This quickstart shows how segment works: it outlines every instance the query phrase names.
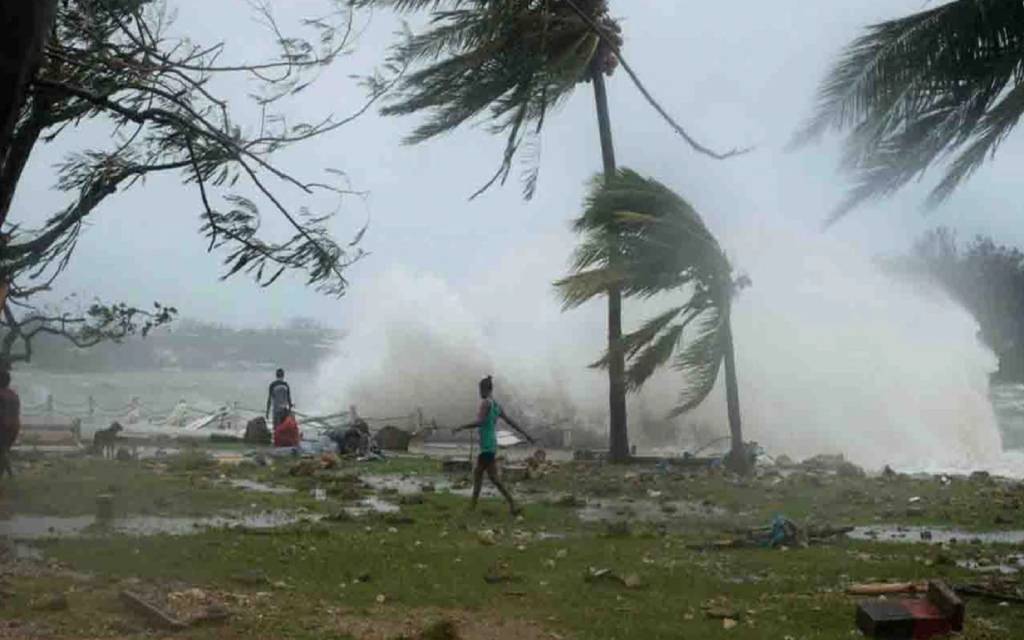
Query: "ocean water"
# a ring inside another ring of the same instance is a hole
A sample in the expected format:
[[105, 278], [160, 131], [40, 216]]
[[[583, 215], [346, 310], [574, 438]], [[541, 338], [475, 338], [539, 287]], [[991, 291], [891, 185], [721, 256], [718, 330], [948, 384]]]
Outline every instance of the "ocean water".
[[[213, 411], [220, 407], [237, 403], [239, 407], [261, 412], [265, 408], [268, 386], [273, 379], [274, 371], [140, 371], [94, 374], [66, 374], [24, 369], [14, 371], [12, 386], [21, 396], [24, 412], [28, 415], [45, 411], [48, 396], [52, 396], [54, 413], [71, 417], [87, 416], [91, 396], [98, 416], [113, 416], [127, 409], [133, 398], [138, 398], [144, 415], [166, 416], [181, 399], [198, 411]], [[298, 411], [313, 404], [311, 372], [297, 371], [286, 374]]]
[[[265, 405], [267, 387], [272, 378], [272, 372], [246, 371], [205, 371], [199, 372], [161, 371], [90, 374], [66, 374], [29, 370], [15, 371], [13, 386], [21, 395], [26, 415], [43, 414], [48, 396], [53, 396], [54, 414], [72, 417], [87, 417], [90, 395], [94, 400], [97, 423], [126, 409], [133, 397], [137, 397], [145, 415], [165, 416], [182, 399], [195, 410], [211, 410], [236, 403], [240, 408], [261, 411]], [[1004, 460], [994, 464], [993, 469], [1016, 477], [1024, 473], [1024, 421], [1024, 384], [1002, 384], [991, 387], [990, 396], [1006, 456]], [[318, 412], [342, 411], [348, 404], [339, 395], [326, 404], [323, 398], [322, 383], [314, 372], [296, 371], [287, 375], [298, 408], [315, 407]], [[395, 412], [404, 412], [408, 407], [395, 405]], [[892, 442], [878, 446], [893, 446]], [[425, 415], [428, 422], [433, 416]]]

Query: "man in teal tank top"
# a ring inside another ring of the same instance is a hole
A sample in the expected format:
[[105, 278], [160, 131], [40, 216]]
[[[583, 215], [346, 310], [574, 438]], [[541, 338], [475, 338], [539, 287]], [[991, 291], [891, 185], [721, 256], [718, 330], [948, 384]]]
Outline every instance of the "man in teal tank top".
[[474, 471], [474, 488], [470, 509], [475, 510], [482, 486], [482, 481], [485, 471], [492, 483], [507, 501], [513, 514], [518, 514], [520, 511], [506, 487], [500, 482], [496, 460], [498, 446], [496, 428], [499, 418], [521, 434], [530, 442], [534, 442], [533, 438], [520, 428], [517, 423], [507, 416], [497, 401], [492, 398], [493, 386], [492, 378], [488, 376], [479, 382], [479, 390], [481, 398], [476, 421], [453, 430], [455, 432], [478, 428], [481, 448]]

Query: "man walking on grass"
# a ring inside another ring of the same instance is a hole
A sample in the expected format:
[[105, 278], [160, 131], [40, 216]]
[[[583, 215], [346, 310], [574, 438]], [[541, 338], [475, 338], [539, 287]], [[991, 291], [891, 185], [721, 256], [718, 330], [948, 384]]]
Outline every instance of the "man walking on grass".
[[493, 379], [489, 376], [479, 382], [480, 403], [476, 421], [472, 423], [453, 429], [453, 433], [476, 428], [479, 432], [481, 450], [474, 471], [474, 485], [470, 511], [475, 509], [481, 492], [483, 475], [486, 473], [491, 482], [506, 500], [513, 515], [517, 515], [521, 512], [510, 493], [500, 480], [496, 458], [497, 452], [497, 442], [496, 423], [499, 418], [525, 437], [530, 443], [534, 442], [533, 438], [520, 428], [517, 423], [507, 416], [502, 408], [492, 396], [493, 388]]

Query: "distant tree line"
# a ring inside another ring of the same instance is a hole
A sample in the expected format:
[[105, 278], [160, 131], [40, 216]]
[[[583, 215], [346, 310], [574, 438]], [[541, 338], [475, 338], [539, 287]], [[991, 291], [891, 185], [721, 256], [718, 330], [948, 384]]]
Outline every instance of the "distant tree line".
[[955, 232], [947, 228], [938, 228], [928, 232], [915, 243], [910, 255], [885, 261], [888, 267], [906, 273], [926, 276], [934, 280], [973, 315], [980, 325], [979, 336], [999, 357], [999, 368], [994, 377], [1004, 381], [1024, 381], [1024, 252], [1017, 248], [997, 244], [991, 237], [977, 236], [967, 244], [959, 243]]
[[153, 331], [146, 338], [130, 337], [118, 342], [106, 342], [84, 349], [58, 336], [40, 335], [35, 341], [32, 366], [44, 370], [74, 372], [175, 369], [189, 370], [242, 369], [273, 366], [289, 369], [310, 369], [328, 354], [341, 334], [312, 320], [297, 318], [279, 327], [241, 328], [201, 321], [185, 319]]

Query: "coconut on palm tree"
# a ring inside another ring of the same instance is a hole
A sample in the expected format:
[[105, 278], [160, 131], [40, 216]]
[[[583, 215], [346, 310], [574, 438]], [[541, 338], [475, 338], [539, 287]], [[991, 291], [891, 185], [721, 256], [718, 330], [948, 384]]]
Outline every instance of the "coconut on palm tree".
[[929, 204], [941, 202], [994, 153], [1024, 113], [1024, 3], [1004, 0], [956, 0], [897, 19], [870, 26], [865, 34], [849, 45], [822, 85], [816, 113], [794, 142], [798, 144], [817, 138], [830, 129], [849, 132], [842, 166], [853, 173], [857, 184], [833, 215], [833, 221], [867, 199], [891, 194], [947, 156], [951, 158], [941, 181], [931, 192]]
[[[671, 362], [673, 368], [682, 373], [683, 387], [672, 415], [676, 416], [696, 408], [711, 392], [724, 364], [728, 415], [732, 440], [729, 462], [731, 467], [744, 472], [748, 463], [742, 438], [738, 389], [730, 318], [732, 301], [737, 290], [749, 282], [744, 277], [734, 281], [731, 264], [693, 206], [664, 185], [628, 169], [619, 169], [610, 179], [596, 178], [589, 191], [582, 216], [575, 221], [574, 228], [583, 238], [572, 259], [572, 274], [555, 283], [567, 309], [576, 307], [615, 287], [628, 297], [680, 296], [679, 302], [646, 322], [637, 330], [622, 337], [619, 346], [627, 361], [625, 376], [629, 390], [638, 391], [658, 369]], [[595, 366], [608, 367], [610, 351]]]

